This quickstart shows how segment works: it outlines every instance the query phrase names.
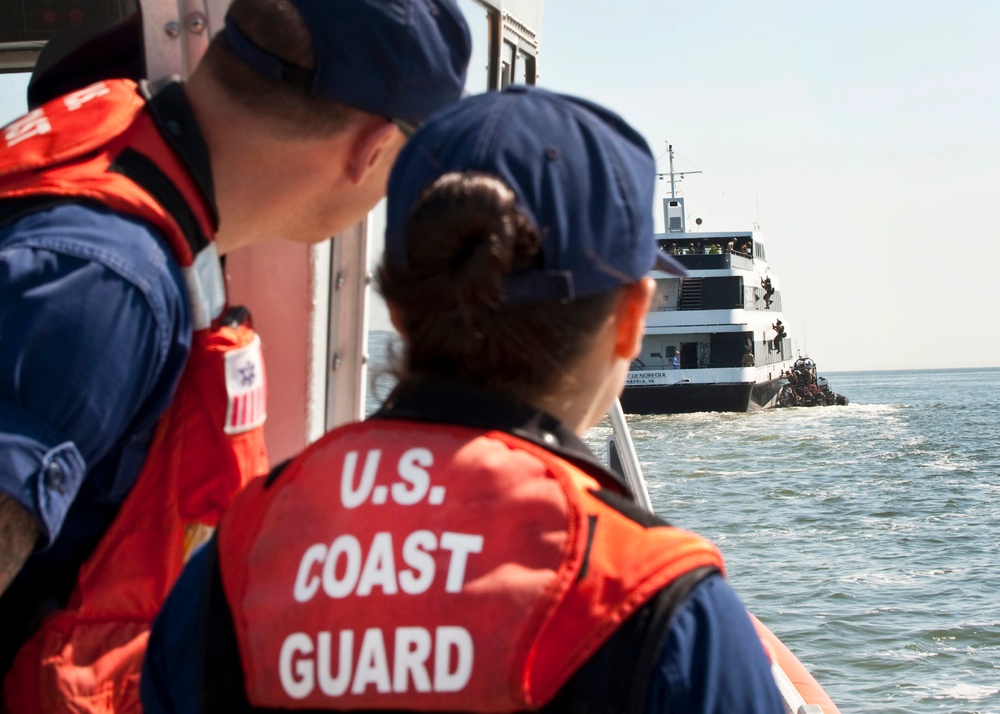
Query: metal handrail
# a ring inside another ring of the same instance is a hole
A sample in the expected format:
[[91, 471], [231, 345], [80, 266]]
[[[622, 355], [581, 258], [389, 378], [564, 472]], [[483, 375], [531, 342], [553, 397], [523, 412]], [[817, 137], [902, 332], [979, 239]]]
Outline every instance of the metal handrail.
[[[614, 434], [609, 442], [609, 461], [619, 466], [638, 503], [651, 513], [655, 513], [639, 463], [638, 456], [621, 405], [620, 401], [617, 397], [608, 412]], [[824, 714], [821, 705], [807, 703], [775, 659], [771, 664], [772, 673], [787, 714]], [[615, 452], [618, 458], [616, 464]]]

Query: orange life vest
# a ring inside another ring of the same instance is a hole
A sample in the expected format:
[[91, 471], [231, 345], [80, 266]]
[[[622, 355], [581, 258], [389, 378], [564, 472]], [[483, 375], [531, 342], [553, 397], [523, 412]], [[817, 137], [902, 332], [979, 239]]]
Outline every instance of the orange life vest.
[[136, 84], [126, 80], [103, 81], [51, 101], [0, 130], [0, 199], [87, 199], [148, 221], [164, 234], [186, 280], [195, 330], [189, 359], [173, 401], [158, 423], [146, 462], [108, 531], [81, 569], [66, 608], [46, 617], [41, 627], [19, 651], [4, 683], [4, 707], [11, 712], [140, 712], [138, 678], [150, 626], [192, 547], [210, 532], [235, 495], [250, 478], [268, 471], [263, 435], [265, 385], [259, 339], [245, 321], [223, 319], [226, 305], [223, 277], [214, 245], [215, 221], [212, 208], [181, 159], [162, 137]]
[[273, 480], [254, 480], [225, 515], [218, 531], [219, 571], [234, 625], [249, 704], [261, 708], [363, 709], [500, 712], [539, 707], [547, 703], [631, 614], [678, 577], [704, 566], [723, 568], [718, 549], [697, 535], [668, 526], [645, 527], [604, 502], [597, 479], [546, 449], [504, 432], [390, 419], [375, 419], [339, 428], [309, 447]]

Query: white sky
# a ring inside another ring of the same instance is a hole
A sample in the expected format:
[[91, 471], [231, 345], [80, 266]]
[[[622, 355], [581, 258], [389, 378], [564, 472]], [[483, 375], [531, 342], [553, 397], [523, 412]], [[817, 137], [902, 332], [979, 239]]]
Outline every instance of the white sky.
[[675, 170], [702, 170], [681, 183], [690, 218], [701, 217], [706, 228], [740, 231], [759, 221], [772, 269], [780, 281], [790, 338], [828, 370], [1000, 366], [1000, 337], [996, 318], [998, 277], [991, 246], [998, 238], [996, 195], [1000, 187], [1000, 3], [990, 0], [958, 0], [954, 2], [851, 0], [825, 3], [778, 0], [746, 2], [547, 0], [543, 20], [539, 83], [554, 89], [584, 95], [616, 109], [645, 136], [665, 173], [667, 141], [675, 147]]
[[[989, 245], [998, 238], [996, 191], [1000, 190], [1000, 2], [985, 0], [926, 1], [844, 0], [834, 3], [761, 0], [757, 2], [672, 0], [546, 0], [538, 83], [551, 89], [585, 96], [617, 110], [645, 136], [665, 172], [667, 141], [675, 147], [675, 170], [701, 170], [679, 184], [691, 218], [702, 217], [706, 229], [741, 230], [760, 222], [771, 266], [780, 283], [789, 335], [800, 351], [807, 349], [823, 371], [1000, 366], [1000, 339], [996, 316], [997, 271]], [[0, 125], [23, 111], [25, 77], [0, 74]]]

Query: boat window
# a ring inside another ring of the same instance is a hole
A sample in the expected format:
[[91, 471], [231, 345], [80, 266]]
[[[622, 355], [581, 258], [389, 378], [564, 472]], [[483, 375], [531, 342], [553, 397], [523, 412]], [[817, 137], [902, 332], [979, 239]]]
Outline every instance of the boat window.
[[[470, 93], [502, 88], [512, 83], [535, 84], [537, 75], [538, 34], [536, 29], [541, 24], [541, 3], [524, 5], [519, 8], [528, 15], [519, 19], [505, 10], [502, 0], [459, 0], [459, 4], [468, 22], [474, 39], [473, 52], [469, 68], [470, 79], [474, 73], [485, 77], [485, 83], [468, 81], [466, 89]], [[484, 39], [481, 52], [476, 39]]]
[[509, 40], [505, 40], [501, 55], [502, 59], [501, 87], [505, 87], [510, 83], [533, 84], [535, 77], [535, 59], [533, 55], [524, 51]]
[[711, 335], [710, 348], [707, 352], [709, 367], [716, 368], [743, 367], [743, 359], [748, 350], [748, 346], [753, 343], [753, 332], [735, 332], [733, 333], [715, 333]]
[[500, 54], [500, 89], [513, 83], [524, 84], [535, 84], [536, 78], [536, 65], [537, 35], [528, 27], [509, 14], [505, 13], [503, 17], [503, 42]]
[[504, 41], [501, 50], [501, 89], [514, 82], [515, 65], [517, 54], [516, 48], [510, 41]]
[[702, 281], [701, 298], [701, 309], [735, 309], [743, 307], [743, 278], [738, 276], [728, 276], [715, 278], [706, 278]]
[[469, 26], [472, 39], [472, 52], [469, 64], [465, 89], [470, 94], [476, 94], [484, 92], [489, 88], [489, 66], [490, 10], [474, 0], [459, 0], [458, 4]]

